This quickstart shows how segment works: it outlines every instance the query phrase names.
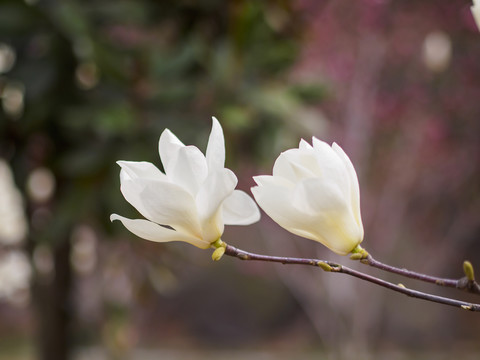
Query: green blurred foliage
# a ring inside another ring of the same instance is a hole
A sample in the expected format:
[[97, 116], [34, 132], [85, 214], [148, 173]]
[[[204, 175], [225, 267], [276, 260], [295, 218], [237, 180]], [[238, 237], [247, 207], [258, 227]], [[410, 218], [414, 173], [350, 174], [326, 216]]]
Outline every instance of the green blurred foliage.
[[[5, 97], [11, 87], [20, 93], [21, 102], [9, 110], [4, 99], [0, 114], [0, 157], [7, 159], [13, 168], [16, 182], [25, 195], [30, 227], [27, 247], [32, 255], [39, 243], [46, 244], [56, 251], [70, 241], [71, 233], [77, 224], [90, 224], [103, 239], [126, 233], [123, 227], [110, 225], [109, 215], [114, 212], [136, 218], [136, 212], [121, 196], [116, 161], [120, 159], [151, 161], [161, 166], [155, 146], [163, 129], [169, 126], [186, 144], [206, 145], [212, 115], [217, 116], [223, 125], [227, 142], [227, 166], [234, 168], [241, 163], [271, 164], [273, 157], [287, 145], [295, 144], [302, 129], [286, 125], [297, 109], [317, 103], [327, 95], [322, 84], [293, 84], [287, 73], [298, 56], [302, 35], [302, 23], [289, 1], [275, 0], [260, 2], [251, 0], [233, 1], [137, 1], [51, 0], [29, 1], [5, 0], [0, 3], [0, 44], [6, 44], [14, 50], [15, 61], [11, 69], [0, 75], [0, 93]], [[55, 178], [55, 192], [52, 198], [39, 202], [28, 195], [28, 177], [37, 168], [48, 168]], [[105, 334], [101, 334], [107, 347], [119, 341], [109, 328], [120, 328], [129, 323], [129, 308], [106, 299]], [[51, 286], [50, 292], [58, 298], [55, 287], [71, 292], [68, 275], [64, 284], [46, 283], [39, 277], [35, 279], [33, 300], [40, 313], [48, 314], [53, 306], [60, 315], [66, 305], [42, 300], [41, 286]], [[289, 299], [271, 308], [268, 315], [257, 302], [259, 321], [271, 322], [275, 312], [292, 305]], [[251, 293], [263, 288], [282, 293], [273, 284], [251, 280]], [[50, 326], [48, 316], [38, 331], [55, 334], [64, 330]], [[233, 286], [223, 298], [234, 299], [240, 294]], [[139, 277], [135, 286], [142, 289], [146, 278]], [[158, 255], [170, 253], [166, 247], [157, 248]], [[245, 312], [246, 305], [240, 301], [235, 306]], [[56, 273], [70, 272], [67, 268], [55, 268]], [[116, 322], [118, 305], [121, 309], [121, 321]], [[178, 250], [173, 247], [173, 256], [182, 256]], [[241, 320], [238, 314], [231, 319]]]
[[51, 223], [43, 227], [51, 240], [58, 237], [59, 223], [72, 223], [86, 218], [107, 225], [108, 213], [125, 209], [120, 200], [115, 160], [123, 158], [159, 162], [154, 146], [164, 127], [170, 127], [189, 144], [203, 141], [209, 129], [210, 115], [216, 115], [223, 123], [227, 137], [230, 165], [240, 157], [258, 161], [271, 158], [288, 135], [282, 134], [285, 120], [305, 102], [317, 101], [325, 95], [320, 85], [291, 85], [284, 75], [296, 58], [301, 36], [300, 23], [288, 2], [278, 1], [199, 2], [183, 1], [39, 1], [31, 5], [18, 1], [4, 1], [0, 6], [0, 41], [14, 47], [17, 57], [13, 69], [1, 77], [0, 83], [4, 88], [11, 82], [21, 83], [25, 90], [24, 112], [17, 118], [1, 112], [2, 155], [11, 161], [19, 184], [24, 184], [28, 174], [34, 167], [47, 166], [55, 175], [58, 186]]

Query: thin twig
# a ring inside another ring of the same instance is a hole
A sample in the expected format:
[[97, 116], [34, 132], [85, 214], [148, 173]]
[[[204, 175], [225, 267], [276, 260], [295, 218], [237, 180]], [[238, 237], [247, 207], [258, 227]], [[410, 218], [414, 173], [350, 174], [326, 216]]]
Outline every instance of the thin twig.
[[231, 256], [243, 260], [262, 261], [286, 264], [293, 264], [317, 266], [326, 271], [338, 273], [343, 273], [378, 285], [403, 294], [412, 297], [468, 310], [476, 312], [480, 312], [480, 304], [476, 304], [448, 298], [438, 296], [406, 288], [402, 285], [394, 284], [375, 277], [333, 262], [315, 259], [284, 257], [270, 256], [253, 253], [238, 249], [230, 245], [226, 245], [225, 250], [225, 255]]
[[461, 289], [472, 293], [480, 294], [480, 286], [473, 280], [469, 282], [467, 278], [455, 279], [451, 279], [432, 276], [421, 273], [416, 272], [402, 268], [395, 267], [381, 262], [375, 259], [369, 254], [365, 259], [360, 260], [361, 263], [366, 264], [371, 266], [388, 272], [393, 273], [417, 280], [435, 284], [441, 286]]

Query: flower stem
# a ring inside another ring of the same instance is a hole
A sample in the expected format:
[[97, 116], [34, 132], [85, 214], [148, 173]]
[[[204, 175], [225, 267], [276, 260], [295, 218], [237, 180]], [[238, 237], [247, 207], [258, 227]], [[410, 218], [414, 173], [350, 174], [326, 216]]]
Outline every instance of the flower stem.
[[402, 285], [394, 284], [375, 277], [333, 262], [329, 261], [314, 259], [286, 257], [281, 257], [264, 255], [248, 252], [234, 247], [230, 245], [226, 245], [225, 251], [225, 255], [231, 256], [243, 260], [274, 262], [285, 264], [309, 265], [319, 267], [326, 271], [346, 274], [375, 284], [403, 294], [412, 297], [455, 307], [476, 312], [480, 312], [480, 304], [476, 304], [430, 294], [407, 288]]
[[473, 293], [480, 294], [480, 287], [474, 279], [469, 279], [465, 278], [455, 279], [442, 278], [428, 275], [421, 273], [416, 272], [402, 268], [395, 267], [381, 262], [375, 259], [370, 255], [360, 261], [361, 263], [366, 264], [379, 269], [392, 273], [417, 280], [435, 284], [440, 286], [456, 288], [467, 291]]

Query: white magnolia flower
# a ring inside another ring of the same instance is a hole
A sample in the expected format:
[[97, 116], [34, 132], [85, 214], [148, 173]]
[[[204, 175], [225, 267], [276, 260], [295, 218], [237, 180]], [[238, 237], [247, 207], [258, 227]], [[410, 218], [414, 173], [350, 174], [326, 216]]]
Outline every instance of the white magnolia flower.
[[164, 130], [159, 140], [159, 151], [165, 174], [150, 162], [117, 161], [121, 168], [120, 176], [121, 190], [126, 200], [138, 210], [146, 219], [129, 219], [115, 214], [111, 214], [111, 220], [120, 220], [126, 228], [139, 237], [156, 242], [184, 241], [203, 249], [208, 248], [223, 235], [224, 225], [249, 225], [259, 220], [260, 213], [253, 199], [243, 191], [235, 190], [237, 178], [231, 170], [224, 168], [225, 158], [225, 149], [223, 132], [218, 120], [214, 118], [205, 157], [195, 146], [186, 146], [168, 129]]
[[335, 142], [331, 147], [313, 136], [313, 146], [302, 139], [298, 149], [291, 149], [284, 152], [277, 158], [273, 170], [273, 176], [258, 176], [253, 178], [258, 186], [252, 187], [252, 192], [258, 204], [274, 221], [287, 230], [297, 235], [320, 242], [336, 253], [345, 255], [352, 251], [363, 239], [364, 234], [360, 211], [360, 200], [358, 179], [354, 168], [350, 160], [343, 150]]
[[473, 6], [471, 6], [471, 11], [478, 28], [480, 31], [480, 0], [473, 0]]

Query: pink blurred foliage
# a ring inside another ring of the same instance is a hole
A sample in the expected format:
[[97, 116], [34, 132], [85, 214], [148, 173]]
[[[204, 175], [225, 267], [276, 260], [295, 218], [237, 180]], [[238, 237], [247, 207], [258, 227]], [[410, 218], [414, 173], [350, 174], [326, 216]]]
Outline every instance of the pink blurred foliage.
[[[392, 0], [332, 1], [300, 0], [296, 7], [304, 16], [306, 31], [302, 54], [292, 73], [292, 78], [324, 80], [328, 84], [330, 96], [319, 107], [330, 120], [327, 133], [316, 136], [339, 143], [349, 154], [359, 174], [362, 198], [362, 211], [366, 234], [364, 246], [375, 256], [393, 264], [447, 277], [462, 277], [461, 264], [464, 258], [480, 264], [480, 97], [480, 35], [470, 14], [470, 1], [396, 1]], [[322, 278], [322, 298], [308, 290], [312, 283], [305, 280], [312, 270], [308, 269], [293, 273], [280, 269], [288, 285], [304, 305], [326, 345], [338, 349], [340, 339], [333, 337], [329, 327], [323, 326], [325, 307], [331, 317], [348, 326], [334, 325], [348, 333], [352, 346], [345, 346], [342, 351], [348, 359], [350, 349], [369, 348], [394, 341], [400, 344], [426, 346], [433, 341], [454, 340], [456, 335], [434, 331], [436, 326], [454, 327], [460, 333], [474, 325], [469, 320], [442, 308], [415, 302], [345, 280], [344, 287], [340, 281]], [[428, 36], [439, 38], [448, 55], [444, 67], [434, 68], [424, 59]], [[299, 244], [296, 250], [304, 256], [310, 256], [315, 250], [322, 259], [331, 255], [310, 244]], [[423, 318], [432, 322], [418, 321], [416, 309], [421, 309]], [[342, 298], [346, 306], [338, 306], [336, 298]], [[425, 332], [433, 334], [427, 338], [416, 337]], [[354, 294], [347, 292], [349, 286], [356, 290]], [[395, 314], [399, 311], [405, 314], [401, 319]], [[474, 341], [468, 335], [463, 341]]]

